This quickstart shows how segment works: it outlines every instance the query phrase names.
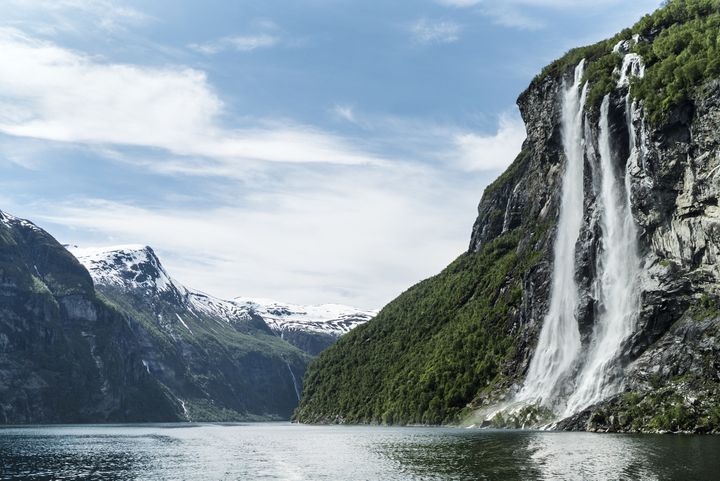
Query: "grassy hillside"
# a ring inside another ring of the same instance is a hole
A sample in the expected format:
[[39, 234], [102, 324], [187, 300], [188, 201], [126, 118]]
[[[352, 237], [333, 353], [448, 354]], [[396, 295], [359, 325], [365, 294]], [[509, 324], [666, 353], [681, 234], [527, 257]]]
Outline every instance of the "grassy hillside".
[[481, 252], [462, 255], [440, 274], [411, 288], [383, 309], [374, 320], [343, 337], [310, 365], [305, 380], [304, 397], [295, 417], [304, 422], [397, 423], [441, 424], [454, 421], [476, 394], [498, 378], [501, 364], [514, 354], [514, 339], [509, 335], [511, 314], [517, 310], [522, 297], [521, 281], [524, 273], [540, 259], [533, 244], [546, 230], [541, 226], [534, 233], [522, 228], [506, 233], [484, 247]]

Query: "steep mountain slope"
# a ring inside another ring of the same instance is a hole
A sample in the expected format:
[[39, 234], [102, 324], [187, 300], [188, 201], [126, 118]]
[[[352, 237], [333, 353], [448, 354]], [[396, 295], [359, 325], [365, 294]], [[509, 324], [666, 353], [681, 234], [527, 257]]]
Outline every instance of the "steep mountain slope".
[[59, 244], [48, 234], [31, 223], [0, 212], [0, 423], [115, 422], [172, 421], [181, 419], [181, 406], [145, 369], [135, 335], [126, 318], [96, 296], [91, 279], [86, 270]]
[[[503, 175], [484, 191], [469, 250], [437, 276], [415, 286], [383, 309], [374, 320], [348, 334], [309, 366], [297, 419], [308, 422], [454, 423], [472, 414], [471, 421], [506, 426], [532, 425], [565, 418], [554, 427], [580, 430], [717, 432], [720, 428], [717, 400], [720, 395], [720, 272], [717, 259], [720, 252], [720, 60], [720, 2], [713, 0], [675, 0], [612, 39], [573, 51], [546, 68], [517, 100], [528, 132], [521, 154]], [[544, 357], [556, 375], [547, 389], [533, 388]], [[638, 271], [622, 290], [613, 290], [622, 277], [623, 266]], [[623, 221], [623, 205], [630, 211]], [[570, 266], [559, 274], [557, 266]]]
[[275, 335], [260, 316], [246, 306], [223, 300], [185, 288], [170, 277], [151, 248], [143, 246], [120, 246], [102, 249], [70, 248], [73, 253], [92, 275], [97, 289], [106, 300], [128, 315], [138, 339], [145, 369], [180, 400], [187, 418], [195, 421], [259, 419], [287, 419], [298, 403], [302, 379], [309, 357]]
[[312, 355], [317, 355], [334, 343], [342, 336], [360, 325], [365, 323], [378, 313], [374, 311], [364, 311], [348, 306], [332, 304], [306, 306], [282, 303], [266, 299], [236, 298], [234, 302], [236, 306], [241, 306], [263, 319], [273, 333], [295, 346]]

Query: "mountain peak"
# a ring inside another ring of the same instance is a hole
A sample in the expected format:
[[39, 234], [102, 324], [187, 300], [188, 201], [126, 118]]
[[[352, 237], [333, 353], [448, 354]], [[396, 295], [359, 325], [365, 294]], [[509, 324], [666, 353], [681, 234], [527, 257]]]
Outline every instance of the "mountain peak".
[[184, 288], [176, 285], [165, 270], [151, 246], [137, 244], [87, 248], [72, 246], [67, 249], [88, 269], [96, 284], [115, 287], [139, 289], [145, 290], [155, 294], [168, 291], [183, 292]]
[[[180, 309], [188, 309], [197, 314], [223, 320], [233, 325], [243, 326], [255, 319], [260, 319], [265, 329], [315, 355], [341, 336], [374, 317], [378, 313], [337, 304], [311, 305], [299, 305], [258, 298], [239, 298], [232, 300], [220, 299], [183, 286], [172, 279], [151, 247], [137, 244], [105, 247], [85, 248], [74, 246], [65, 246], [89, 271], [96, 285], [102, 289], [118, 289], [127, 293], [135, 293], [149, 300], [170, 302]], [[320, 337], [321, 341], [309, 340], [314, 337]]]

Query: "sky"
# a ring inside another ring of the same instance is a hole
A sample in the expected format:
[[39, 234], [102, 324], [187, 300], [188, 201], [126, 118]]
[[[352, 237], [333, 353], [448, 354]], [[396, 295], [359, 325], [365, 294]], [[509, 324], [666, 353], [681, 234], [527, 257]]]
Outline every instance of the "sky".
[[0, 3], [0, 210], [34, 221], [63, 243], [89, 247], [131, 243], [153, 246], [172, 276], [185, 285], [222, 297], [261, 297], [302, 304], [336, 303], [377, 309], [415, 283], [437, 273], [467, 248], [482, 190], [508, 166], [519, 151], [526, 133], [514, 101], [542, 67], [571, 48], [607, 38], [658, 7], [660, 0], [273, 0], [204, 1], [4, 0]]

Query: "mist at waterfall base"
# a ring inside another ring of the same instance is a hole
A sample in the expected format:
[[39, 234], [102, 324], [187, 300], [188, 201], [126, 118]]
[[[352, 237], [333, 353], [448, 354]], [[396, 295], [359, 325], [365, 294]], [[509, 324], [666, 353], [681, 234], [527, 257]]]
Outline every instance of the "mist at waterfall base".
[[[536, 406], [545, 410], [545, 422], [565, 418], [621, 391], [623, 375], [623, 350], [634, 331], [640, 307], [640, 280], [642, 269], [637, 244], [638, 234], [631, 210], [631, 194], [630, 171], [642, 161], [634, 124], [638, 109], [629, 94], [630, 77], [644, 74], [642, 59], [637, 54], [626, 54], [615, 93], [625, 95], [625, 111], [629, 156], [624, 159], [619, 159], [610, 123], [611, 93], [604, 96], [601, 106], [595, 142], [586, 108], [589, 83], [583, 82], [585, 61], [581, 61], [575, 68], [573, 82], [563, 88], [561, 127], [565, 165], [562, 179], [560, 208], [553, 254], [553, 268], [549, 308], [543, 322], [536, 349], [530, 363], [524, 383], [511, 403], [491, 413], [489, 420], [499, 412], [518, 413], [525, 406]], [[598, 223], [600, 236], [596, 249], [596, 274], [589, 293], [581, 292], [576, 273], [577, 247], [585, 219]], [[592, 330], [587, 341], [583, 342], [578, 317], [581, 296], [586, 293], [595, 301]], [[586, 192], [586, 164], [590, 166], [592, 192]], [[593, 202], [585, 203], [586, 196], [592, 196]]]
[[369, 480], [397, 481], [414, 480], [454, 481], [467, 480], [589, 480], [630, 479], [669, 480], [674, 479], [711, 480], [720, 470], [720, 439], [697, 436], [627, 435], [525, 431], [503, 431], [436, 428], [410, 428], [367, 426], [313, 426], [272, 423], [235, 425], [196, 425], [183, 423], [166, 425], [108, 426], [55, 426], [0, 429], [0, 479], [209, 480], [229, 479], [252, 480], [346, 481]]

